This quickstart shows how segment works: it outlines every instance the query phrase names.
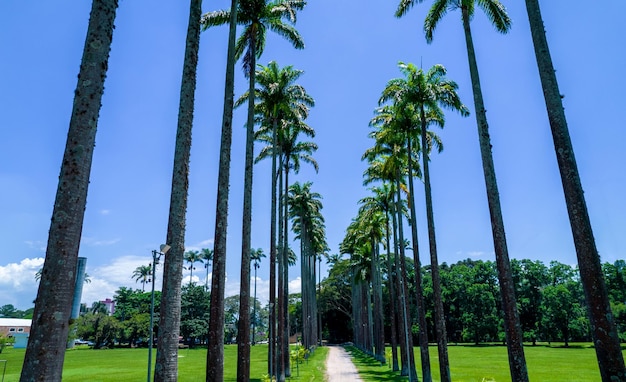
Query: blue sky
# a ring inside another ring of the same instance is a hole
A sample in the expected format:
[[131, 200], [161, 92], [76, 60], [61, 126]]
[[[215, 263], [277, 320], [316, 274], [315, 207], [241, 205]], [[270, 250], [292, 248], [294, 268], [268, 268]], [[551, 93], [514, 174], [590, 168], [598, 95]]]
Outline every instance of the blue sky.
[[[300, 13], [297, 25], [307, 46], [299, 52], [270, 32], [261, 65], [273, 60], [305, 71], [300, 82], [317, 101], [307, 122], [317, 131], [319, 174], [306, 167], [291, 180], [313, 181], [313, 190], [322, 194], [329, 243], [334, 254], [357, 210], [357, 201], [369, 193], [362, 185], [362, 152], [373, 144], [367, 137], [368, 123], [385, 82], [400, 75], [398, 61], [411, 62], [427, 68], [440, 62], [448, 69], [448, 77], [459, 83], [459, 93], [472, 112], [469, 118], [448, 114], [446, 128], [439, 132], [446, 149], [432, 158], [432, 180], [439, 260], [451, 263], [467, 258], [492, 260], [494, 256], [473, 108], [466, 52], [459, 11], [449, 13], [437, 28], [432, 45], [426, 44], [421, 27], [430, 2], [415, 6], [403, 20], [392, 16], [398, 1], [314, 0]], [[178, 102], [188, 10], [187, 2], [153, 2], [135, 0], [120, 2], [99, 124], [80, 254], [88, 258], [87, 269], [93, 282], [85, 287], [83, 301], [89, 303], [112, 296], [118, 286], [142, 287], [131, 279], [132, 270], [151, 261], [150, 252], [165, 240]], [[0, 4], [0, 190], [0, 233], [4, 247], [0, 256], [0, 305], [12, 304], [21, 309], [29, 308], [36, 294], [35, 272], [41, 268], [89, 13], [90, 1], [61, 2], [4, 0]], [[510, 256], [576, 264], [575, 255], [523, 2], [503, 1], [514, 23], [509, 35], [498, 35], [478, 10], [472, 25], [493, 147]], [[624, 47], [626, 2], [611, 0], [594, 9], [589, 2], [542, 1], [544, 19], [598, 247], [604, 262], [625, 258], [624, 232], [626, 224], [625, 126], [626, 53]], [[186, 245], [189, 250], [212, 246], [227, 31], [225, 26], [202, 33], [191, 166]], [[241, 222], [245, 109], [235, 111], [227, 269], [229, 294], [238, 293]], [[252, 247], [269, 249], [269, 162], [255, 165]], [[424, 212], [420, 210], [418, 223], [423, 263], [428, 263]], [[259, 270], [259, 296], [267, 297], [268, 269], [266, 260]], [[230, 1], [205, 1], [204, 11], [230, 7]], [[246, 82], [238, 64], [236, 94], [245, 91]], [[291, 268], [292, 290], [299, 289], [299, 267]], [[194, 271], [194, 280], [204, 283], [204, 268]], [[416, 200], [424, 201], [421, 188]]]

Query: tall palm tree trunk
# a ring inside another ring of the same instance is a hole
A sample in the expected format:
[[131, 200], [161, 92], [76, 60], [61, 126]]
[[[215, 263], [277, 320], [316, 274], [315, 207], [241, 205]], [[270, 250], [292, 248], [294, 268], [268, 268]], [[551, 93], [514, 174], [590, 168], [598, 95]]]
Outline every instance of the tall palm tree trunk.
[[184, 261], [186, 214], [189, 181], [188, 176], [191, 145], [199, 45], [200, 37], [200, 20], [202, 8], [202, 0], [191, 0], [181, 87], [176, 143], [174, 159], [168, 227], [166, 243], [171, 247], [164, 261], [164, 272], [160, 311], [159, 328], [155, 372], [154, 377], [155, 381], [176, 381], [178, 373], [178, 345], [180, 329], [181, 295], [181, 286]]
[[498, 274], [505, 319], [505, 329], [511, 377], [513, 382], [521, 382], [528, 381], [528, 376], [522, 340], [522, 332], [517, 308], [504, 227], [490, 141], [487, 121], [471, 32], [468, 10], [464, 5], [461, 10], [468, 54], [468, 58], [473, 91], [480, 147], [488, 199]]
[[288, 155], [285, 155], [285, 186], [283, 198], [283, 205], [284, 209], [283, 216], [284, 220], [283, 231], [284, 229], [283, 238], [284, 241], [283, 246], [283, 300], [283, 310], [281, 313], [284, 319], [283, 334], [283, 349], [284, 369], [285, 377], [291, 377], [289, 345], [289, 336], [290, 332], [289, 327], [288, 300], [289, 301], [288, 273], [289, 267], [289, 252], [288, 229], [288, 205], [287, 201], [289, 184], [289, 159]]
[[269, 376], [276, 376], [276, 321], [276, 272], [277, 244], [276, 240], [277, 210], [277, 179], [278, 175], [277, 166], [277, 119], [274, 117], [272, 129], [272, 148], [271, 201], [270, 254], [269, 313], [268, 369]]
[[378, 245], [376, 239], [372, 236], [372, 263], [371, 268], [374, 318], [374, 340], [375, 358], [382, 363], [385, 364], [385, 353], [384, 330], [382, 298], [382, 288], [380, 274], [380, 269]]
[[[400, 298], [404, 324], [404, 332], [407, 350], [408, 364], [408, 374], [409, 382], [417, 381], [418, 380], [416, 371], [411, 328], [412, 323], [407, 296], [408, 292], [405, 249], [404, 245], [403, 224], [401, 204], [401, 197], [399, 183], [396, 191], [397, 197], [396, 203], [397, 205], [396, 211], [398, 215], [398, 235], [399, 243], [400, 265], [401, 281]], [[400, 173], [398, 168], [397, 174], [398, 184], [400, 180]]]
[[[426, 317], [425, 303], [423, 293], [423, 289], [418, 241], [415, 196], [412, 163], [412, 147], [410, 134], [407, 134], [408, 166], [409, 191], [411, 199], [411, 225], [412, 243], [415, 273], [419, 330], [420, 356], [421, 354], [422, 377], [425, 382], [432, 382], [432, 377], [430, 362]], [[444, 330], [445, 334], [445, 319], [443, 316], [443, 308], [440, 312], [435, 308], [435, 316], [437, 332], [437, 338], [440, 361], [440, 370], [443, 369], [444, 365], [448, 365], [447, 350], [447, 346], [442, 353], [441, 342], [446, 346], [446, 339], [444, 334], [443, 341], [440, 341], [439, 320], [443, 320]], [[434, 291], [435, 307], [441, 300], [441, 288], [436, 292], [437, 288], [433, 287]], [[449, 376], [449, 372], [444, 374], [442, 371], [441, 376]], [[433, 286], [435, 285], [435, 281], [434, 273], [430, 273], [433, 275]], [[431, 250], [431, 270], [433, 266]], [[424, 143], [422, 143], [422, 153], [424, 150]], [[435, 262], [435, 267], [439, 264]], [[449, 366], [444, 369], [448, 370]], [[438, 276], [437, 283], [439, 284]]]
[[285, 382], [284, 343], [285, 327], [286, 323], [284, 313], [284, 296], [285, 292], [284, 285], [284, 268], [286, 264], [284, 255], [287, 250], [284, 245], [284, 228], [283, 205], [284, 201], [283, 188], [283, 174], [282, 159], [283, 155], [281, 153], [281, 166], [279, 181], [278, 208], [279, 228], [279, 249], [277, 257], [278, 269], [278, 291], [277, 314], [276, 357], [276, 377], [279, 382]]
[[604, 279], [600, 259], [595, 242], [569, 132], [556, 77], [546, 38], [538, 0], [526, 0], [526, 4], [540, 77], [549, 119], [563, 187], [580, 270], [581, 278], [587, 301], [595, 348], [601, 375], [603, 381], [626, 380], [626, 369]]
[[80, 240], [81, 236], [98, 120], [107, 69], [118, 0], [93, 0], [75, 96], [51, 222], [45, 260], [35, 306], [29, 340], [21, 373], [20, 381], [60, 381], [69, 328]]
[[256, 52], [254, 40], [254, 32], [252, 28], [250, 37], [252, 41], [250, 45], [251, 58], [249, 76], [248, 109], [246, 132], [246, 143], [244, 185], [243, 218], [242, 225], [242, 244], [240, 276], [240, 296], [238, 334], [237, 381], [242, 382], [249, 381], [250, 375], [250, 268], [252, 209], [253, 167], [254, 145], [254, 109], [256, 62]]
[[206, 381], [210, 382], [223, 380], [224, 372], [224, 305], [227, 231], [230, 169], [230, 162], [232, 135], [232, 123], [234, 99], [234, 88], [235, 44], [237, 17], [238, 0], [232, 0], [228, 44], [223, 117], [218, 178], [218, 183], [213, 267], [213, 274], [211, 292], [209, 329], [208, 338]]
[[[394, 269], [395, 291], [396, 292], [394, 300], [396, 304], [396, 321], [397, 333], [400, 350], [400, 374], [407, 377], [409, 368], [408, 355], [407, 335], [406, 331], [407, 327], [405, 317], [405, 311], [403, 304], [406, 299], [402, 299], [403, 290], [402, 283], [403, 285], [399, 254], [400, 243], [398, 237], [398, 222], [397, 205], [394, 192], [393, 200], [392, 203], [394, 204], [392, 216], [394, 247]], [[398, 182], [395, 182], [395, 187], [399, 187]]]
[[426, 119], [423, 104], [420, 111], [421, 127], [421, 134], [423, 169], [426, 205], [428, 232], [429, 238], [429, 247], [431, 262], [431, 272], [435, 307], [436, 325], [441, 381], [450, 381], [451, 379], [448, 355], [447, 342], [447, 334], [445, 316], [442, 299], [442, 292], [435, 232], [434, 218], [429, 167], [429, 150], [427, 144], [427, 132]]
[[256, 333], [257, 310], [256, 308], [257, 304], [256, 302], [257, 300], [257, 266], [255, 262], [254, 269], [254, 288], [253, 307], [253, 311], [252, 332], [252, 345], [256, 345], [256, 337], [255, 339]]
[[301, 324], [302, 340], [303, 345], [307, 350], [310, 345], [310, 316], [309, 307], [308, 280], [309, 280], [307, 268], [308, 268], [307, 239], [306, 228], [306, 224], [304, 221], [304, 216], [300, 217], [301, 222], [300, 239], [301, 243], [301, 247], [300, 251], [301, 255], [300, 263], [301, 267], [301, 281], [302, 279], [301, 292], [302, 320]]
[[391, 315], [390, 319], [391, 323], [391, 339], [390, 339], [392, 351], [392, 371], [398, 371], [399, 369], [397, 353], [397, 329], [396, 325], [397, 321], [397, 314], [396, 305], [397, 307], [396, 296], [395, 279], [396, 279], [391, 252], [391, 233], [389, 227], [389, 212], [386, 212], [386, 231], [387, 253], [388, 279], [388, 286], [390, 297], [391, 311]]

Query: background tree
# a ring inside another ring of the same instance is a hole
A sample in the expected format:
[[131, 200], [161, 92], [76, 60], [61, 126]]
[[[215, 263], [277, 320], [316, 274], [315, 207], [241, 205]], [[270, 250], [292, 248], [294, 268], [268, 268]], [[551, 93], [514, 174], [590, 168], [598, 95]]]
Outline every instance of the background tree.
[[181, 306], [181, 335], [187, 344], [193, 348], [196, 344], [197, 340], [206, 339], [208, 333], [207, 326], [209, 319], [209, 309], [210, 293], [203, 286], [197, 286], [192, 284], [182, 287]]
[[195, 263], [204, 261], [203, 260], [203, 256], [200, 251], [195, 250], [191, 250], [184, 253], [184, 261], [186, 261], [189, 265], [185, 268], [190, 271], [190, 276], [189, 285], [191, 286], [193, 279], [193, 271], [195, 268]]
[[211, 263], [213, 259], [213, 250], [212, 250], [208, 248], [204, 248], [200, 250], [201, 257], [201, 261], [203, 261], [204, 267], [206, 272], [205, 279], [205, 288], [208, 292], [208, 286], [209, 270]]
[[322, 206], [320, 193], [311, 191], [312, 182], [301, 183], [297, 182], [290, 186], [288, 195], [289, 215], [293, 222], [292, 229], [300, 240], [301, 244], [300, 252], [302, 289], [301, 293], [302, 313], [302, 342], [306, 350], [316, 346], [318, 333], [317, 326], [317, 308], [315, 292], [315, 266], [316, 252], [326, 245], [319, 242], [325, 242], [324, 233], [324, 222], [321, 212]]
[[262, 258], [265, 258], [265, 254], [261, 248], [256, 249], [251, 249], [251, 253], [250, 258], [253, 264], [254, 270], [254, 295], [253, 299], [254, 303], [253, 307], [252, 324], [252, 345], [256, 345], [256, 324], [258, 320], [257, 317], [257, 271], [260, 266], [260, 262]]
[[141, 282], [142, 284], [142, 291], [145, 291], [145, 284], [151, 282], [152, 270], [152, 269], [151, 265], [140, 265], [142, 266], [138, 266], [133, 272], [133, 276], [132, 274], [133, 279], [137, 282]]
[[65, 350], [69, 331], [70, 314], [74, 291], [74, 280], [85, 209], [98, 120], [108, 63], [118, 0], [93, 0], [74, 100], [52, 216], [42, 276], [37, 295], [30, 334], [21, 374], [20, 381], [51, 380], [61, 380]]

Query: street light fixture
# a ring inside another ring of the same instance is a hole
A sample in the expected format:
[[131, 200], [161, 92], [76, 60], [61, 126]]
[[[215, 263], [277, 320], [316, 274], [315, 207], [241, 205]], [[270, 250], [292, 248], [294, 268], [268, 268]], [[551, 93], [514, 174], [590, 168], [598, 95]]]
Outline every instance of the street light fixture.
[[152, 275], [151, 298], [150, 323], [149, 332], [148, 362], [147, 382], [151, 382], [151, 374], [152, 352], [154, 336], [153, 330], [154, 324], [154, 313], [155, 279], [156, 263], [157, 265], [161, 257], [161, 256], [165, 256], [171, 247], [166, 244], [160, 244], [160, 251], [153, 250], [152, 253], [153, 260], [152, 265]]

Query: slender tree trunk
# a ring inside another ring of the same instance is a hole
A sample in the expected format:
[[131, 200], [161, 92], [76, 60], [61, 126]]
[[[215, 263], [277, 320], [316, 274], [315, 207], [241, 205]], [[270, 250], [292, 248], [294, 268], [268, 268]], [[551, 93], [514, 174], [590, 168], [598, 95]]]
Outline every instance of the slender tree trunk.
[[36, 300], [29, 340], [21, 374], [20, 381], [60, 381], [69, 329], [80, 240], [81, 236], [98, 120], [107, 69], [118, 0], [93, 0], [72, 112], [51, 222], [45, 260]]
[[427, 219], [431, 265], [431, 271], [435, 308], [436, 331], [438, 346], [440, 373], [442, 382], [451, 380], [447, 344], [447, 335], [445, 315], [442, 298], [442, 292], [436, 241], [434, 218], [431, 188], [429, 166], [429, 150], [427, 142], [427, 130], [426, 119], [423, 104], [420, 111], [421, 127], [421, 137], [423, 166]]
[[[412, 147], [411, 143], [412, 139], [409, 132], [407, 136], [409, 192], [411, 199], [411, 225], [412, 243], [417, 296], [417, 305], [419, 329], [419, 335], [422, 375], [424, 382], [432, 382], [432, 377], [429, 353], [425, 303], [423, 293], [423, 287], [421, 269], [421, 264], [419, 256], [419, 250], [417, 228], [417, 223], [414, 185], [412, 163]], [[443, 365], [448, 365], [447, 348], [445, 350], [445, 357], [442, 357], [441, 348], [439, 338], [440, 333], [437, 329], [437, 338], [440, 361], [440, 369], [444, 367]], [[435, 302], [441, 301], [441, 290], [439, 287], [439, 295], [434, 293]], [[435, 309], [435, 316], [436, 322], [439, 322], [439, 315]], [[441, 310], [440, 313], [444, 323], [445, 330], [445, 319]], [[449, 375], [449, 372], [440, 374], [444, 376]], [[422, 144], [422, 153], [424, 150], [424, 144]], [[432, 255], [431, 257], [431, 269], [432, 267]], [[433, 279], [433, 286], [435, 284]]]
[[285, 382], [284, 344], [285, 326], [285, 317], [283, 313], [284, 309], [284, 296], [285, 292], [284, 285], [284, 277], [285, 257], [284, 255], [286, 251], [284, 237], [284, 228], [283, 205], [284, 201], [283, 188], [283, 178], [282, 159], [283, 155], [281, 153], [281, 164], [278, 201], [279, 216], [279, 242], [280, 244], [278, 256], [278, 282], [277, 323], [276, 358], [276, 362], [277, 372], [276, 377], [279, 382]]
[[277, 148], [277, 125], [278, 121], [274, 117], [272, 131], [272, 153], [271, 206], [270, 249], [270, 256], [269, 309], [269, 316], [268, 367], [268, 372], [270, 376], [276, 376], [276, 327], [276, 272], [277, 244], [276, 240], [277, 208], [277, 179], [278, 175], [277, 164], [278, 149]]
[[[404, 248], [403, 221], [402, 216], [400, 188], [399, 186], [397, 189], [397, 206], [396, 211], [398, 215], [398, 230], [400, 261], [401, 282], [400, 297], [402, 309], [406, 340], [408, 360], [408, 372], [409, 382], [413, 382], [418, 380], [415, 365], [414, 353], [411, 326], [412, 328], [412, 323], [407, 296], [408, 294], [407, 278], [405, 249]], [[397, 174], [398, 184], [400, 179], [400, 178], [399, 168]]]
[[283, 238], [284, 242], [283, 247], [283, 261], [284, 265], [283, 270], [283, 310], [282, 314], [284, 319], [283, 352], [285, 377], [291, 377], [289, 343], [289, 336], [290, 332], [289, 327], [289, 316], [288, 312], [289, 292], [288, 281], [289, 257], [288, 224], [288, 203], [287, 203], [289, 183], [289, 156], [285, 154], [285, 189], [283, 199], [284, 214], [283, 212], [284, 224], [283, 228], [284, 230]]
[[180, 330], [181, 298], [181, 286], [184, 262], [186, 214], [189, 179], [189, 161], [191, 148], [198, 56], [200, 36], [201, 0], [191, 0], [181, 87], [177, 134], [173, 168], [172, 183], [168, 227], [166, 243], [171, 247], [164, 261], [164, 271], [159, 320], [158, 339], [154, 380], [159, 382], [176, 381], [178, 373], [178, 346]]
[[396, 279], [391, 253], [391, 233], [389, 227], [389, 212], [386, 212], [386, 230], [387, 252], [388, 276], [388, 287], [390, 296], [391, 312], [391, 334], [392, 362], [392, 371], [398, 371], [399, 369], [397, 353], [397, 330], [396, 326], [397, 320], [396, 305], [397, 307], [396, 296], [395, 279]]
[[301, 277], [302, 282], [301, 287], [302, 324], [302, 344], [307, 350], [310, 346], [311, 323], [310, 320], [309, 304], [308, 281], [309, 282], [307, 245], [308, 237], [306, 231], [307, 227], [305, 221], [304, 222], [305, 217], [301, 215], [300, 218], [300, 237], [301, 247], [300, 251]]
[[385, 353], [384, 330], [382, 299], [382, 287], [381, 283], [378, 244], [375, 238], [372, 236], [372, 263], [371, 267], [372, 279], [372, 287], [374, 311], [374, 338], [375, 358], [382, 363], [385, 364]]
[[236, 32], [238, 0], [231, 0], [231, 9], [227, 59], [223, 118], [218, 177], [218, 183], [213, 266], [213, 274], [211, 292], [209, 330], [207, 356], [206, 382], [223, 381], [224, 375], [224, 307], [226, 256], [229, 190], [231, 143], [232, 139], [232, 123], [234, 99], [234, 75], [235, 55], [234, 51]]
[[252, 209], [253, 166], [254, 146], [254, 114], [256, 51], [254, 40], [254, 30], [249, 37], [250, 43], [251, 61], [250, 65], [249, 78], [248, 110], [246, 132], [246, 142], [243, 209], [241, 266], [240, 277], [240, 296], [238, 334], [237, 381], [246, 382], [250, 377], [250, 297], [250, 263], [251, 241]]
[[560, 93], [546, 38], [538, 0], [526, 0], [526, 4], [535, 52], [556, 153], [578, 260], [582, 283], [589, 309], [588, 311], [592, 328], [593, 338], [601, 376], [603, 381], [626, 380], [626, 370], [618, 336], [602, 272], [601, 263], [594, 238], [567, 124]]
[[511, 377], [513, 382], [521, 382], [528, 381], [528, 376], [522, 340], [522, 332], [518, 314], [507, 246], [493, 159], [487, 121], [471, 32], [468, 11], [466, 7], [462, 7], [462, 16], [467, 48], [478, 130], [479, 140], [489, 207], [500, 288], [505, 320], [505, 329]]
[[[399, 252], [400, 243], [398, 237], [398, 232], [397, 209], [398, 203], [395, 202], [395, 192], [394, 190], [392, 218], [394, 242], [394, 269], [395, 291], [394, 301], [396, 304], [396, 324], [400, 350], [400, 359], [401, 363], [400, 368], [400, 374], [403, 376], [408, 376], [408, 350], [405, 320], [405, 310], [402, 304], [404, 300], [401, 298], [403, 289], [401, 280], [402, 274], [400, 265]], [[395, 182], [395, 187], [399, 187], [399, 182]]]
[[253, 310], [252, 332], [252, 345], [254, 346], [256, 343], [255, 337], [256, 333], [257, 310], [256, 308], [257, 302], [257, 268], [258, 268], [256, 263], [255, 261], [254, 268], [254, 289]]

